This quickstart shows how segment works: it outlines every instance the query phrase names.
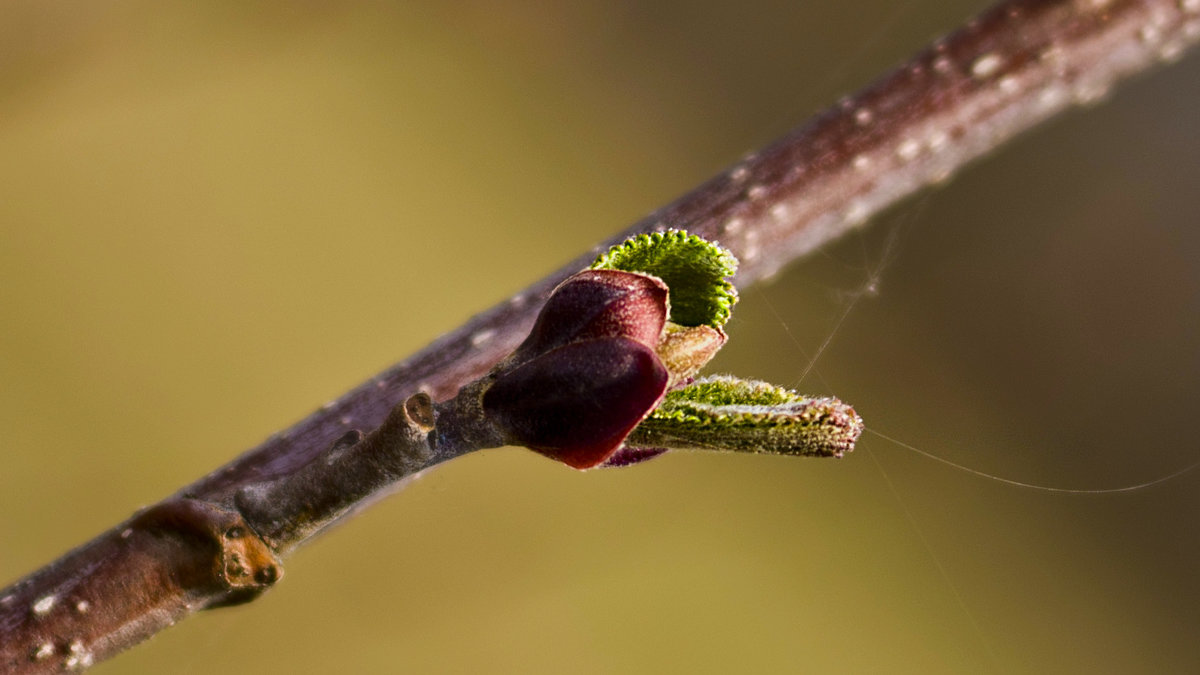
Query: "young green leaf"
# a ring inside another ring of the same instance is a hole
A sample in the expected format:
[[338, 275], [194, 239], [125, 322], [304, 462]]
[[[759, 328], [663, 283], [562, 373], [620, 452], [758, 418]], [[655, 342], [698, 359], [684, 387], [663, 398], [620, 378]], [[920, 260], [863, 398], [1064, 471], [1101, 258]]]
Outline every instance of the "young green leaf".
[[670, 322], [684, 326], [708, 326], [718, 329], [725, 324], [737, 299], [737, 292], [727, 278], [733, 276], [737, 268], [737, 260], [730, 252], [714, 243], [679, 230], [670, 230], [633, 237], [601, 254], [590, 269], [611, 269], [649, 274], [662, 279], [670, 290]]
[[741, 452], [838, 457], [852, 449], [863, 428], [863, 422], [854, 409], [835, 398], [810, 398], [768, 383], [725, 376], [705, 377], [668, 392], [659, 406], [635, 428], [626, 440], [627, 447], [720, 450]]

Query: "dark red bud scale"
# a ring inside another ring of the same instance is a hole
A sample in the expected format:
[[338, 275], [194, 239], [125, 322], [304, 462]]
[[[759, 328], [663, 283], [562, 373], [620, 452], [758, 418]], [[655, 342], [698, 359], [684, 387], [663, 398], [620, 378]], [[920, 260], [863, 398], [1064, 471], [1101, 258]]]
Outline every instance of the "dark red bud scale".
[[606, 337], [573, 342], [535, 357], [514, 369], [499, 375], [482, 398], [483, 409], [494, 422], [509, 443], [525, 446], [577, 469], [587, 469], [603, 463], [619, 448], [628, 434], [660, 401], [666, 391], [669, 374], [652, 348], [627, 337]]
[[570, 342], [603, 337], [627, 337], [652, 348], [658, 343], [666, 321], [668, 289], [660, 279], [646, 275], [615, 270], [586, 270], [570, 277], [553, 291], [526, 340], [515, 350], [507, 365], [517, 364]]

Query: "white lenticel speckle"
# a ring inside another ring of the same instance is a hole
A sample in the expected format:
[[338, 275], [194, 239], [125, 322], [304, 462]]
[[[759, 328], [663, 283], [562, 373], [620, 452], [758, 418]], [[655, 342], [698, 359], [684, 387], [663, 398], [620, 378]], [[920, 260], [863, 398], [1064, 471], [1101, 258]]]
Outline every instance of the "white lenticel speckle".
[[915, 139], [905, 139], [897, 148], [896, 153], [903, 161], [910, 161], [918, 156], [920, 152], [920, 145]]
[[974, 61], [971, 67], [971, 72], [973, 76], [980, 79], [989, 77], [997, 72], [1003, 64], [1003, 60], [997, 53], [989, 53], [980, 57]]
[[750, 261], [757, 257], [759, 252], [758, 239], [758, 234], [757, 230], [752, 230], [747, 233], [743, 249], [741, 253], [741, 258], [746, 261]]
[[1161, 61], [1168, 63], [1172, 63], [1180, 59], [1186, 46], [1181, 42], [1177, 41], [1172, 41], [1163, 45], [1159, 50], [1158, 55]]
[[495, 334], [495, 330], [491, 329], [486, 329], [471, 336], [470, 341], [473, 346], [477, 347], [489, 341]]
[[847, 222], [854, 226], [861, 225], [867, 220], [869, 211], [866, 205], [859, 201], [854, 201], [846, 211], [844, 216]]
[[1042, 90], [1038, 96], [1038, 103], [1045, 109], [1052, 109], [1061, 106], [1067, 100], [1067, 95], [1063, 87], [1052, 85]]
[[37, 600], [32, 606], [32, 610], [35, 615], [44, 616], [52, 610], [57, 601], [57, 596], [53, 595], [48, 595]]
[[63, 664], [67, 669], [74, 670], [78, 669], [80, 670], [85, 669], [94, 664], [94, 658], [93, 654], [86, 650], [81, 640], [75, 640], [69, 646], [69, 655]]
[[1075, 102], [1084, 105], [1093, 104], [1105, 98], [1109, 92], [1111, 87], [1111, 83], [1102, 81], [1085, 82], [1078, 83], [1073, 89], [1072, 94]]

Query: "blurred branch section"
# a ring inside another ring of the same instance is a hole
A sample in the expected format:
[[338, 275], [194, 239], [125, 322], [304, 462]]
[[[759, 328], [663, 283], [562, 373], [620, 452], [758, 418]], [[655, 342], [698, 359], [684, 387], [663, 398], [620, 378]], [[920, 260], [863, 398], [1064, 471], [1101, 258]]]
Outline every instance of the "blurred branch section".
[[[874, 83], [603, 244], [608, 245], [636, 233], [676, 227], [722, 242], [744, 262], [738, 281], [744, 285], [772, 274], [791, 261], [867, 221], [873, 214], [928, 184], [941, 182], [963, 165], [1023, 131], [1072, 106], [1100, 100], [1115, 83], [1158, 62], [1175, 60], [1200, 37], [1200, 0], [1027, 0], [1001, 3]], [[242, 487], [287, 479], [355, 427], [375, 430], [398, 403], [422, 389], [440, 401], [483, 372], [521, 341], [548, 292], [564, 278], [591, 261], [593, 250], [459, 328], [225, 466], [0, 593], [0, 667], [9, 672], [43, 672], [85, 666], [112, 655], [201, 608], [252, 597], [279, 577], [278, 554], [248, 527], [228, 497]], [[95, 6], [62, 8], [62, 31], [77, 29], [81, 39], [106, 39], [79, 27], [113, 18]], [[37, 68], [53, 69], [71, 61], [80, 44], [57, 40], [47, 53], [19, 52], [12, 59], [36, 59]], [[6, 70], [6, 88], [37, 88], [37, 82], [11, 81], [16, 70]], [[20, 115], [13, 105], [4, 104], [6, 115]], [[213, 584], [213, 559], [222, 561]], [[89, 624], [90, 617], [102, 617], [104, 626]], [[121, 86], [118, 70], [109, 85]]]

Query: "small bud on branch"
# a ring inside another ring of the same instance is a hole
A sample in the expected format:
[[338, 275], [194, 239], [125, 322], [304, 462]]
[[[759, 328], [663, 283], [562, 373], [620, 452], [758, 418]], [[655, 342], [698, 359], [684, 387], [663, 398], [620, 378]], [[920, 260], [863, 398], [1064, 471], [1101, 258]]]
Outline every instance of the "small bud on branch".
[[507, 358], [445, 405], [439, 423], [442, 439], [487, 439], [492, 443], [524, 446], [577, 469], [634, 464], [672, 449], [703, 449], [838, 457], [853, 448], [863, 424], [853, 409], [833, 398], [810, 399], [768, 384], [726, 377], [691, 380], [728, 339], [722, 330], [738, 297], [728, 278], [736, 272], [737, 259], [722, 247], [685, 232], [674, 230], [631, 238], [600, 256], [592, 267], [570, 277], [553, 291], [526, 340]]

